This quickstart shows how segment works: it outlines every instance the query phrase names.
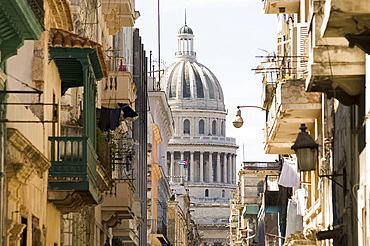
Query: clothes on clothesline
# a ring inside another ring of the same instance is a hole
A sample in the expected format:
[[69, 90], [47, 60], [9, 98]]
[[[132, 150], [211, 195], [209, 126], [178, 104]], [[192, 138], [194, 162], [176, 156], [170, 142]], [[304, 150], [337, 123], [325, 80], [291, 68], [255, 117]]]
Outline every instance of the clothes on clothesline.
[[279, 181], [279, 185], [286, 187], [293, 187], [300, 188], [300, 178], [298, 173], [297, 172], [297, 164], [296, 160], [292, 160], [287, 158], [284, 158], [283, 161], [283, 165], [280, 176]]
[[101, 107], [103, 108], [97, 110], [100, 110], [100, 114], [98, 126], [102, 131], [108, 131], [110, 126], [110, 112], [111, 112], [109, 108]]
[[297, 215], [299, 215], [304, 216], [306, 213], [307, 203], [308, 197], [308, 193], [306, 189], [302, 188], [301, 189], [297, 189], [295, 192], [295, 200], [297, 203]]
[[123, 103], [119, 103], [120, 108], [110, 108], [102, 107], [101, 109], [97, 109], [98, 126], [102, 131], [115, 130], [120, 124], [119, 120], [121, 115], [121, 112], [123, 112], [123, 118], [132, 120], [136, 118], [138, 115], [128, 104]]
[[303, 223], [303, 217], [297, 214], [297, 203], [296, 203], [291, 199], [289, 199], [288, 202], [287, 212], [286, 227], [286, 240], [287, 240], [289, 236], [297, 231], [301, 231], [302, 233]]

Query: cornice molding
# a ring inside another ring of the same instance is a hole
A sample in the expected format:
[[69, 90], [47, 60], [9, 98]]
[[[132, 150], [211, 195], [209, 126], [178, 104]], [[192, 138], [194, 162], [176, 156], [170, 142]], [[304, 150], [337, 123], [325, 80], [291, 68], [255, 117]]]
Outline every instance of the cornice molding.
[[6, 164], [6, 170], [8, 178], [17, 177], [21, 182], [25, 183], [30, 175], [34, 172], [41, 178], [42, 178], [44, 172], [45, 172], [50, 168], [51, 164], [49, 160], [38, 149], [21, 133], [17, 129], [11, 128], [7, 128], [7, 141]]

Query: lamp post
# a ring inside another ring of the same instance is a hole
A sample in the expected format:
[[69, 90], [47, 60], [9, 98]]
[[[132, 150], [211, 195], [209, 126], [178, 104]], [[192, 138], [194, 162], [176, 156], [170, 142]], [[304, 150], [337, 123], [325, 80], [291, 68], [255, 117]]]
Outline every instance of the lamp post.
[[297, 157], [298, 163], [298, 167], [300, 171], [308, 171], [315, 170], [316, 168], [316, 160], [318, 145], [306, 131], [307, 127], [306, 128], [305, 124], [301, 124], [301, 127], [299, 128], [301, 131], [298, 135], [296, 140], [294, 144], [291, 148], [295, 151]]
[[267, 109], [262, 107], [256, 106], [237, 106], [237, 110], [238, 109], [235, 117], [233, 123], [234, 127], [239, 128], [243, 125], [244, 122], [241, 116], [241, 112], [240, 108], [258, 108], [263, 110]]

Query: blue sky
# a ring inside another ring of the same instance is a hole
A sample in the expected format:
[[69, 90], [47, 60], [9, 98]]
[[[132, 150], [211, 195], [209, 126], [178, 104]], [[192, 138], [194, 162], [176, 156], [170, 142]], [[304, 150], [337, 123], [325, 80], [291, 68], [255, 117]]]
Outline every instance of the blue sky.
[[[197, 60], [211, 70], [217, 77], [223, 89], [226, 107], [228, 111], [226, 133], [227, 137], [235, 137], [239, 146], [237, 161], [238, 168], [244, 157], [244, 161], [274, 161], [278, 156], [264, 154], [263, 143], [263, 130], [265, 126], [265, 112], [254, 108], [241, 109], [244, 122], [242, 128], [237, 129], [232, 126], [232, 121], [235, 116], [237, 105], [252, 105], [261, 106], [261, 100], [262, 86], [261, 77], [253, 74], [253, 70], [261, 59], [254, 57], [266, 54], [261, 49], [271, 51], [275, 50], [276, 28], [276, 15], [267, 15], [263, 13], [263, 2], [259, 0], [160, 0], [161, 32], [161, 59], [168, 65], [174, 61], [174, 55], [177, 50], [177, 32], [184, 24], [184, 16], [185, 8], [187, 13], [187, 24], [194, 31], [194, 50], [197, 54]], [[136, 0], [136, 9], [142, 14], [136, 22], [135, 27], [139, 28], [148, 58], [151, 49], [154, 57], [158, 59], [157, 24], [157, 0]]]

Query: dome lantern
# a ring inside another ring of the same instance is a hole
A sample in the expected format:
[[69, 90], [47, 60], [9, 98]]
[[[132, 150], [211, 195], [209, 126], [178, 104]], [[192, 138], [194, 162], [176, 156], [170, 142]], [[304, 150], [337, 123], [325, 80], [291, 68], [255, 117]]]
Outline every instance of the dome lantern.
[[187, 26], [186, 22], [186, 18], [185, 21], [185, 25], [179, 29], [178, 33], [178, 37], [177, 35], [178, 41], [178, 50], [176, 53], [176, 58], [186, 57], [190, 57], [195, 58], [196, 55], [194, 51], [194, 47], [193, 36], [194, 38], [193, 32], [191, 28]]

